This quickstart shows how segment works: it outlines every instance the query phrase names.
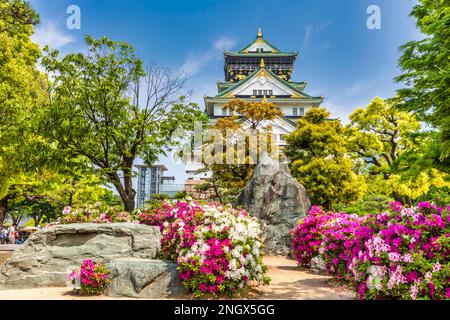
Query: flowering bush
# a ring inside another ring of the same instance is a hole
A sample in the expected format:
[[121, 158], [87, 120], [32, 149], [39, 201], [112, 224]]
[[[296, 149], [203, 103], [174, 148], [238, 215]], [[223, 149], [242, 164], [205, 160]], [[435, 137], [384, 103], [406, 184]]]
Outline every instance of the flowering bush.
[[160, 225], [163, 237], [161, 241], [163, 256], [177, 262], [181, 280], [185, 287], [193, 291], [196, 296], [201, 296], [205, 294], [232, 294], [247, 287], [250, 281], [257, 281], [261, 283], [268, 283], [269, 279], [266, 275], [266, 268], [262, 261], [263, 256], [261, 252], [260, 231], [259, 223], [244, 211], [240, 211], [218, 205], [201, 205], [195, 202], [178, 202], [172, 205], [166, 202], [161, 208], [140, 215], [139, 219], [151, 225]]
[[357, 295], [360, 299], [450, 299], [450, 265], [449, 261], [450, 247], [450, 207], [444, 208], [423, 201], [413, 208], [404, 208], [399, 202], [393, 202], [390, 211], [360, 217], [343, 213], [326, 213], [315, 207], [311, 211], [292, 232], [293, 236], [293, 248], [299, 264], [307, 265], [312, 257], [319, 256], [324, 260], [328, 271], [339, 278], [349, 281], [354, 287]]
[[332, 212], [327, 213], [323, 212], [321, 208], [317, 206], [313, 206], [309, 212], [308, 216], [301, 220], [297, 226], [291, 231], [292, 237], [292, 244], [293, 252], [299, 264], [309, 268], [311, 264], [311, 259], [319, 254], [319, 248], [323, 240], [323, 232], [321, 228], [325, 222], [333, 217], [334, 213]]
[[106, 269], [104, 265], [96, 263], [89, 259], [86, 259], [82, 264], [78, 271], [71, 271], [67, 279], [68, 283], [76, 290], [80, 290], [82, 294], [89, 295], [99, 295], [103, 293], [106, 287], [110, 282], [108, 276], [110, 271]]
[[98, 202], [92, 206], [93, 205], [86, 205], [82, 207], [78, 208], [73, 208], [69, 206], [64, 208], [62, 217], [55, 222], [50, 225], [61, 224], [84, 223], [108, 223], [129, 222], [133, 222], [133, 217], [129, 213], [121, 211], [119, 208], [112, 207], [108, 207], [102, 208], [102, 204]]

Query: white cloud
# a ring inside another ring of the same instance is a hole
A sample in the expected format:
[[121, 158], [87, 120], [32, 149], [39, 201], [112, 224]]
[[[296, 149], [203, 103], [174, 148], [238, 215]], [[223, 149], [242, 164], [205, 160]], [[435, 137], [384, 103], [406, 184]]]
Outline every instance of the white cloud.
[[305, 31], [304, 37], [304, 41], [303, 43], [304, 47], [307, 47], [309, 44], [310, 39], [312, 34], [314, 31], [314, 27], [311, 25], [307, 25]]
[[234, 39], [226, 38], [220, 38], [214, 42], [212, 48], [206, 52], [199, 54], [193, 54], [189, 56], [179, 70], [181, 72], [188, 76], [192, 76], [198, 73], [210, 62], [214, 60], [222, 58], [222, 51], [231, 49], [234, 46], [236, 42]]
[[51, 22], [47, 22], [40, 26], [32, 37], [32, 39], [42, 47], [47, 45], [53, 49], [60, 49], [66, 45], [75, 41], [75, 39], [58, 28], [55, 24]]
[[223, 51], [224, 50], [228, 50], [232, 48], [236, 43], [236, 41], [235, 39], [225, 38], [220, 38], [214, 42], [214, 48], [217, 50]]
[[[332, 25], [332, 21], [327, 21], [319, 26], [315, 26], [310, 24], [305, 27], [304, 37], [303, 44], [304, 48], [308, 47], [313, 41], [313, 38], [317, 38], [319, 36], [320, 38], [320, 33], [322, 33]], [[324, 50], [331, 46], [330, 40], [326, 40], [321, 46], [318, 50], [319, 52]]]

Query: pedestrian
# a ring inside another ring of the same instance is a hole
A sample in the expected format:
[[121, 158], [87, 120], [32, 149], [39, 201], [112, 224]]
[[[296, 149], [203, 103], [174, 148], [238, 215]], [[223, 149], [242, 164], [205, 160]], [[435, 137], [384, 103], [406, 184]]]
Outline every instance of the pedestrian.
[[7, 231], [6, 227], [3, 226], [1, 231], [0, 236], [1, 244], [5, 244], [6, 243], [7, 235]]
[[7, 232], [8, 242], [10, 244], [15, 244], [16, 240], [16, 236], [17, 226], [18, 225], [14, 224], [10, 227], [9, 227]]

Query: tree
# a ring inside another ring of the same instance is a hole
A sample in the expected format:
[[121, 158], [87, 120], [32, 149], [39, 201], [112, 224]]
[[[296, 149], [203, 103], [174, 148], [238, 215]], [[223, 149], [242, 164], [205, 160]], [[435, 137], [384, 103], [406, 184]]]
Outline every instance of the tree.
[[[236, 98], [223, 107], [227, 108], [232, 116], [219, 119], [209, 128], [214, 132], [219, 133], [218, 137], [213, 137], [210, 142], [204, 145], [205, 149], [215, 149], [211, 153], [213, 160], [209, 163], [205, 163], [200, 172], [211, 172], [211, 177], [207, 179], [204, 183], [198, 185], [196, 189], [210, 195], [214, 199], [222, 203], [229, 202], [233, 203], [242, 189], [249, 180], [259, 158], [263, 152], [270, 152], [271, 144], [271, 139], [270, 134], [267, 140], [261, 140], [261, 136], [271, 132], [271, 127], [268, 121], [272, 120], [282, 115], [282, 111], [275, 104], [270, 102], [265, 99], [260, 102], [247, 102]], [[231, 163], [227, 157], [227, 153], [232, 149]], [[249, 141], [254, 138], [253, 142]]]
[[364, 193], [366, 189], [364, 178], [354, 173], [352, 161], [346, 156], [347, 150], [345, 146], [344, 129], [339, 120], [328, 120], [330, 114], [325, 108], [312, 108], [298, 122], [296, 130], [286, 137], [287, 145], [285, 152], [289, 159], [292, 174], [307, 189], [313, 203], [331, 210], [336, 203], [350, 204], [356, 202]]
[[180, 75], [171, 75], [165, 67], [153, 65], [144, 72], [141, 61], [135, 56], [133, 47], [125, 43], [114, 42], [105, 37], [97, 41], [88, 35], [85, 39], [88, 49], [88, 54], [69, 54], [61, 59], [57, 51], [50, 52], [43, 58], [42, 63], [48, 72], [52, 73], [52, 83], [49, 82], [49, 105], [41, 114], [41, 132], [47, 137], [58, 143], [59, 148], [72, 155], [85, 157], [117, 190], [128, 212], [135, 210], [135, 192], [132, 185], [133, 165], [136, 158], [141, 156], [149, 165], [176, 142], [169, 138], [176, 128], [191, 130], [196, 119], [203, 119], [204, 115], [196, 104], [186, 103], [182, 91], [184, 81]]
[[365, 109], [361, 108], [356, 109], [350, 116], [351, 121], [346, 130], [346, 139], [348, 151], [352, 154], [354, 158], [362, 161], [366, 164], [360, 170], [362, 174], [368, 174], [369, 188], [371, 192], [393, 196], [396, 200], [412, 205], [412, 200], [427, 193], [431, 187], [445, 186], [444, 174], [440, 172], [429, 163], [425, 163], [424, 151], [429, 142], [430, 132], [421, 130], [421, 125], [410, 112], [401, 111], [396, 107], [401, 101], [397, 98], [386, 100], [376, 97]]
[[30, 161], [30, 157], [42, 150], [42, 143], [30, 130], [30, 123], [36, 112], [35, 111], [45, 98], [41, 73], [35, 68], [40, 52], [39, 47], [30, 40], [34, 31], [34, 27], [39, 21], [39, 17], [27, 2], [20, 0], [0, 0], [0, 225], [2, 225], [8, 209], [8, 202], [15, 196], [17, 187], [23, 184], [29, 175], [36, 175], [37, 167]]
[[60, 214], [62, 208], [54, 203], [49, 201], [43, 200], [27, 201], [29, 200], [23, 200], [13, 204], [9, 214], [14, 224], [19, 224], [24, 217], [29, 217], [34, 220], [34, 225], [37, 226], [44, 221], [49, 222], [55, 220]]
[[367, 165], [365, 171], [372, 175], [381, 174], [387, 181], [395, 164], [400, 155], [406, 150], [411, 147], [413, 143], [411, 135], [420, 129], [420, 124], [411, 113], [400, 111], [394, 107], [398, 101], [396, 98], [390, 101], [386, 101], [376, 96], [366, 109], [360, 108], [356, 109], [350, 116], [350, 123], [347, 127], [346, 134], [347, 147], [349, 152], [353, 154], [356, 158], [362, 159]]
[[411, 12], [411, 16], [417, 19], [417, 27], [425, 36], [424, 40], [410, 41], [399, 48], [402, 54], [398, 63], [404, 72], [395, 81], [403, 83], [408, 87], [398, 90], [399, 96], [405, 100], [398, 106], [403, 109], [414, 112], [422, 120], [427, 122], [439, 130], [439, 147], [434, 149], [435, 153], [434, 158], [435, 162], [440, 162], [445, 164], [447, 171], [450, 166], [450, 114], [449, 109], [450, 99], [450, 5], [449, 0], [419, 0]]

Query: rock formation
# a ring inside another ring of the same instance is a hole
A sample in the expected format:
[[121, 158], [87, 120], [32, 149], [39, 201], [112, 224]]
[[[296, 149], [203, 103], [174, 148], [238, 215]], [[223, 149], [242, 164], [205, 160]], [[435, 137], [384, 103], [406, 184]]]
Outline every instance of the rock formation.
[[107, 296], [116, 297], [149, 298], [176, 297], [186, 292], [180, 284], [177, 268], [177, 264], [173, 262], [156, 260], [129, 258], [121, 258], [113, 261], [105, 266], [112, 271], [110, 275], [111, 283], [108, 287], [105, 293]]
[[238, 197], [238, 204], [242, 206], [251, 214], [259, 219], [262, 223], [265, 239], [264, 241], [266, 254], [272, 254], [289, 255], [291, 244], [291, 238], [290, 231], [297, 224], [299, 219], [305, 216], [310, 208], [311, 204], [305, 188], [301, 185], [291, 175], [287, 164], [280, 163], [265, 154], [261, 158], [253, 173], [251, 178]]
[[38, 287], [57, 287], [66, 286], [67, 272], [69, 268], [75, 269], [80, 267], [82, 261], [89, 258], [101, 263], [108, 263], [120, 258], [155, 259], [160, 251], [160, 243], [161, 235], [158, 227], [127, 223], [117, 223], [113, 224], [79, 224], [59, 225], [47, 228], [32, 234], [26, 242], [18, 248], [0, 269], [0, 289], [14, 289]]

